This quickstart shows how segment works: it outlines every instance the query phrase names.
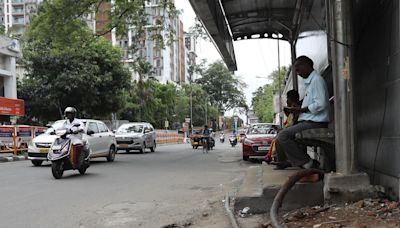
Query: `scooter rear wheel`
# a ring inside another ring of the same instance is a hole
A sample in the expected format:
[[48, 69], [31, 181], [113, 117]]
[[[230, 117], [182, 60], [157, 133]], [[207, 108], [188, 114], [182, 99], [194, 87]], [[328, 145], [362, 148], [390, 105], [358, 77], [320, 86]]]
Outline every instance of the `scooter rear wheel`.
[[62, 178], [64, 170], [64, 166], [63, 168], [64, 162], [61, 160], [57, 161], [53, 161], [52, 164], [52, 174], [55, 179], [59, 179]]

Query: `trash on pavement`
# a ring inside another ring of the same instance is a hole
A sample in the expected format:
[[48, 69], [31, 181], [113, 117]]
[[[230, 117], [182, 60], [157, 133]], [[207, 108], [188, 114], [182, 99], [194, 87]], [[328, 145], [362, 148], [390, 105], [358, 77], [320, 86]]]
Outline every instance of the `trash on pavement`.
[[250, 207], [247, 207], [243, 208], [243, 209], [239, 211], [239, 215], [242, 217], [245, 217], [248, 213], [250, 209]]

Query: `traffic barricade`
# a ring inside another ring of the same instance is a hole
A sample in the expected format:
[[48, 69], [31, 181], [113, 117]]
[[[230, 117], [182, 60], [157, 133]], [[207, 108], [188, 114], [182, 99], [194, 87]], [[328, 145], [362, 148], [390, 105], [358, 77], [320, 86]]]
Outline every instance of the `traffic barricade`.
[[48, 129], [45, 127], [40, 127], [34, 126], [22, 125], [10, 126], [4, 125], [0, 127], [0, 153], [12, 153], [15, 155], [22, 152], [27, 152], [29, 142], [35, 137], [45, 132]]

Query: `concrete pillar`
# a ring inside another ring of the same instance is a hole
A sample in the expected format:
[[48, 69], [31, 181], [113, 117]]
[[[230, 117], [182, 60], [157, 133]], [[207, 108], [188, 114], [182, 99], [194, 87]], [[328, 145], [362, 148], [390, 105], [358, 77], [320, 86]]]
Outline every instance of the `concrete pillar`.
[[330, 0], [331, 38], [331, 49], [332, 53], [334, 93], [335, 95], [334, 101], [335, 117], [335, 135], [336, 157], [336, 168], [338, 173], [345, 174], [356, 173], [356, 169], [354, 151], [354, 127], [353, 104], [353, 36], [351, 14], [351, 1], [343, 0]]
[[359, 172], [356, 167], [354, 141], [354, 132], [353, 97], [353, 36], [351, 14], [351, 1], [345, 0], [329, 0], [329, 7], [331, 49], [331, 53], [333, 77], [334, 89], [335, 131], [336, 173], [327, 174], [324, 179], [324, 197], [327, 202], [336, 203], [342, 203], [352, 201], [356, 201], [363, 198], [377, 196], [377, 189], [371, 185], [367, 174]]
[[7, 67], [6, 65], [6, 70], [11, 72], [11, 76], [4, 77], [4, 96], [8, 98], [15, 99], [17, 99], [17, 89], [16, 91], [17, 86], [16, 73], [15, 69], [16, 65], [16, 61], [15, 57], [8, 57], [6, 61], [5, 60]]

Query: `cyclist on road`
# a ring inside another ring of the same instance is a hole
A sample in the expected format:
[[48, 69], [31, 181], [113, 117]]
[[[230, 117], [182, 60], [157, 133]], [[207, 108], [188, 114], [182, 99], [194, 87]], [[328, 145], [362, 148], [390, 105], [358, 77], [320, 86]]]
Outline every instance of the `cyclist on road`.
[[210, 146], [210, 142], [211, 130], [207, 127], [209, 126], [205, 125], [203, 130], [202, 131], [202, 138], [206, 139], [207, 150], [211, 149], [209, 148]]

